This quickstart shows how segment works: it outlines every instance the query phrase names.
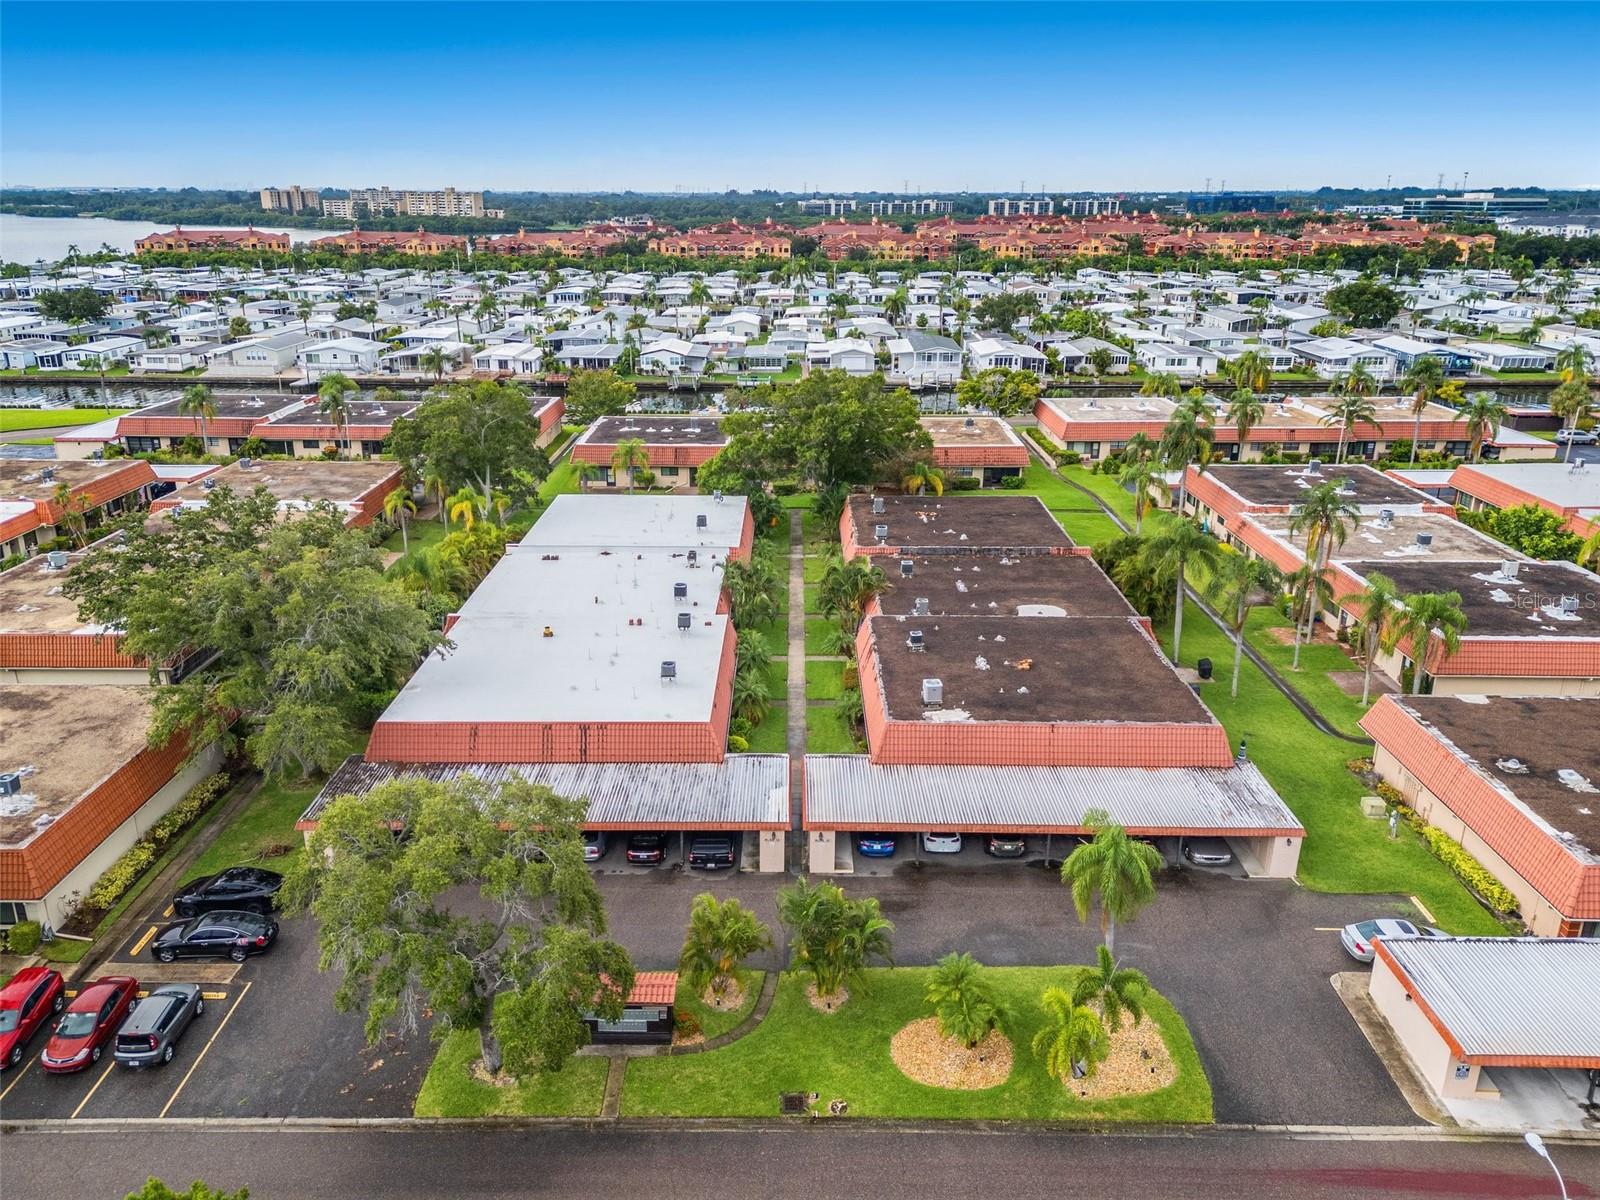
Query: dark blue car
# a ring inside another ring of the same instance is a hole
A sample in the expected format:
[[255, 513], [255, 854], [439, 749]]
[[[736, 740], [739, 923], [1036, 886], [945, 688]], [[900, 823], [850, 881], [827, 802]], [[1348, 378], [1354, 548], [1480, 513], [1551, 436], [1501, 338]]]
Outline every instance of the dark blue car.
[[895, 836], [888, 833], [864, 833], [857, 836], [857, 851], [864, 857], [887, 858], [895, 853]]

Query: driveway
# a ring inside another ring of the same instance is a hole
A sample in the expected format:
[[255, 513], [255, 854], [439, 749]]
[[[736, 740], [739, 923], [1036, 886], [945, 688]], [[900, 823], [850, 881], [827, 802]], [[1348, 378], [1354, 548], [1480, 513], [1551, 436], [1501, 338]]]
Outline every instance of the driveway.
[[[1119, 932], [1117, 950], [1122, 963], [1144, 970], [1186, 1018], [1212, 1083], [1219, 1122], [1407, 1124], [1418, 1123], [1329, 983], [1333, 973], [1354, 967], [1338, 944], [1337, 928], [1372, 914], [1411, 913], [1409, 902], [1395, 897], [1321, 895], [1285, 881], [1242, 880], [1191, 870], [1168, 870], [1153, 905]], [[991, 862], [971, 867], [903, 864], [887, 876], [838, 879], [851, 895], [874, 895], [895, 925], [894, 952], [899, 965], [929, 965], [949, 951], [967, 951], [990, 966], [1092, 961], [1100, 930], [1095, 919], [1081, 926], [1055, 873], [1032, 866]], [[776, 927], [774, 894], [783, 881], [769, 876], [712, 877], [663, 870], [642, 878], [608, 874], [600, 880], [613, 932], [644, 969], [674, 966], [693, 895], [702, 890], [739, 898]], [[778, 951], [751, 960], [754, 966], [777, 966]]]

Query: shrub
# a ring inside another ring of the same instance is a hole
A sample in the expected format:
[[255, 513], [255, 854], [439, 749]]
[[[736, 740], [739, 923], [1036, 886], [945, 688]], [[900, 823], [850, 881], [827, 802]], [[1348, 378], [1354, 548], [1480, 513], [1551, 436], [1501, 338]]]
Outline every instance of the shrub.
[[727, 750], [732, 753], [744, 753], [749, 751], [749, 743], [747, 738], [734, 734], [729, 734], [727, 741]]
[[1403, 795], [1397, 788], [1386, 782], [1380, 782], [1376, 788], [1377, 794], [1388, 803], [1406, 811], [1410, 811]]
[[1520, 911], [1516, 897], [1458, 843], [1436, 827], [1428, 826], [1422, 830], [1422, 835], [1430, 851], [1493, 911], [1504, 916], [1514, 916]]
[[771, 485], [772, 492], [775, 496], [782, 497], [792, 496], [798, 493], [800, 489], [798, 482], [792, 479], [776, 480]]
[[677, 1034], [686, 1039], [690, 1039], [700, 1035], [703, 1029], [701, 1021], [698, 1015], [686, 1007], [676, 1009], [674, 1023]]
[[946, 491], [961, 492], [975, 491], [981, 489], [981, 479], [975, 476], [952, 476], [946, 483]]
[[167, 846], [190, 825], [226, 791], [232, 781], [225, 773], [217, 773], [204, 778], [181, 800], [152, 826], [146, 834], [108, 868], [88, 891], [84, 901], [85, 912], [102, 913], [111, 909], [158, 859]]
[[1061, 450], [1055, 456], [1058, 465], [1067, 466], [1080, 464], [1083, 456], [1080, 452], [1073, 450]]
[[1003, 476], [999, 481], [999, 485], [1002, 489], [1009, 490], [1021, 490], [1024, 486], [1024, 478], [1020, 475], [1014, 476]]
[[753, 727], [747, 719], [740, 717], [734, 717], [730, 722], [729, 731], [730, 737], [738, 737], [747, 741], [753, 731]]
[[1361, 775], [1373, 770], [1374, 764], [1372, 758], [1354, 758], [1346, 762], [1346, 768], [1354, 774]]
[[10, 952], [20, 956], [32, 955], [40, 945], [42, 933], [40, 924], [35, 921], [27, 920], [15, 924], [11, 927], [7, 939]]
[[1035, 427], [1027, 427], [1026, 432], [1030, 438], [1049, 454], [1054, 455], [1060, 452], [1060, 446], [1051, 439], [1042, 429]]

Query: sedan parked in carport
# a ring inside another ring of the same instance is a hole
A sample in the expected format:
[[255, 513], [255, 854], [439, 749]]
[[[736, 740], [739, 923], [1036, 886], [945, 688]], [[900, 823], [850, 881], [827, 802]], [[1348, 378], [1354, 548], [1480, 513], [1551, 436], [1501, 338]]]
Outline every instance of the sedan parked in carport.
[[956, 854], [962, 850], [962, 835], [958, 832], [929, 832], [921, 835], [923, 851], [930, 854]]
[[985, 838], [985, 851], [988, 855], [999, 858], [1020, 858], [1025, 856], [1027, 851], [1026, 837], [1019, 835], [991, 834]]
[[662, 863], [665, 858], [667, 842], [666, 834], [658, 832], [640, 832], [632, 835], [628, 840], [625, 856], [627, 862], [636, 865], [654, 865]]
[[117, 1032], [113, 1053], [115, 1061], [125, 1066], [138, 1067], [169, 1063], [174, 1056], [176, 1044], [193, 1019], [204, 1012], [204, 999], [200, 987], [192, 983], [169, 983], [157, 987], [136, 1004]]
[[885, 858], [894, 856], [896, 845], [895, 836], [890, 833], [858, 833], [856, 840], [857, 851], [864, 857], [875, 858]]
[[1233, 855], [1230, 847], [1224, 839], [1212, 837], [1198, 837], [1183, 839], [1182, 851], [1183, 857], [1196, 866], [1215, 867], [1227, 866], [1233, 862]]

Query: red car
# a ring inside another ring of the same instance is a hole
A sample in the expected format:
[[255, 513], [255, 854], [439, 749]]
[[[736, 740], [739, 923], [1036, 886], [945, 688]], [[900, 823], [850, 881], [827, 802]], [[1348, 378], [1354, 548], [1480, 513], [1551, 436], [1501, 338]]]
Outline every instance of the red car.
[[99, 1061], [104, 1048], [112, 1039], [137, 997], [138, 982], [130, 977], [107, 976], [85, 986], [71, 1003], [56, 1027], [41, 1056], [40, 1065], [46, 1072], [67, 1073], [79, 1071]]
[[17, 1065], [22, 1060], [27, 1042], [55, 1014], [60, 1012], [65, 1003], [65, 990], [62, 976], [54, 970], [39, 966], [23, 968], [0, 990], [0, 1069]]

